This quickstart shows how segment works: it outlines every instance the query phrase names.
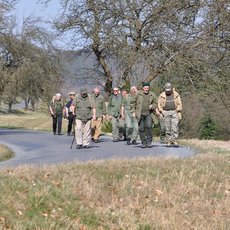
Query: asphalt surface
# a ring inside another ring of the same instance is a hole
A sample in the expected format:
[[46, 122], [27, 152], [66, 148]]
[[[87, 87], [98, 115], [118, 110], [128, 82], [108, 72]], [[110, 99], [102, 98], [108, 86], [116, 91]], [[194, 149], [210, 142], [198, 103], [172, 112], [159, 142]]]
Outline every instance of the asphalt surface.
[[15, 157], [0, 163], [0, 168], [7, 166], [12, 167], [26, 164], [39, 165], [45, 165], [72, 162], [84, 162], [97, 160], [120, 159], [131, 159], [147, 157], [171, 157], [184, 158], [193, 156], [195, 153], [194, 149], [188, 147], [180, 146], [176, 148], [174, 147], [168, 147], [164, 144], [153, 142], [151, 148], [141, 148], [141, 144], [135, 145], [127, 145], [125, 141], [117, 142], [112, 142], [111, 136], [102, 136], [99, 143], [90, 143], [90, 149], [76, 149], [76, 142], [74, 142], [72, 150], [70, 147], [74, 136], [63, 135], [59, 136], [46, 132], [42, 132], [19, 130], [14, 130], [0, 129], [0, 143], [5, 145], [12, 149], [15, 153]]

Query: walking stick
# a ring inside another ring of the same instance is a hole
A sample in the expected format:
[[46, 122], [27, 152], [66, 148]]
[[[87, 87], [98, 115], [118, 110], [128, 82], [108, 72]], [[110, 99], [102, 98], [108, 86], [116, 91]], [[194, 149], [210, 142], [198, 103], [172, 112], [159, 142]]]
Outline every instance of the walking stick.
[[72, 149], [73, 144], [75, 140], [75, 131], [74, 134], [73, 139], [71, 144], [70, 149]]
[[74, 132], [73, 139], [71, 144], [70, 149], [72, 149], [73, 144], [75, 140], [75, 131], [76, 133], [75, 128], [75, 117], [74, 119], [74, 123], [73, 121], [74, 128]]

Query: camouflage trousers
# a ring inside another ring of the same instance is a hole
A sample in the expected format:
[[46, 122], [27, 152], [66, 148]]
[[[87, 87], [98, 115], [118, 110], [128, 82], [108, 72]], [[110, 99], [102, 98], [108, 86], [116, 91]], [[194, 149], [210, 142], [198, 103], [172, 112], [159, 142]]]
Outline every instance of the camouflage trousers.
[[166, 141], [174, 142], [178, 137], [178, 122], [179, 124], [178, 114], [176, 110], [172, 110], [168, 111], [163, 111], [164, 119], [165, 128], [166, 134]]
[[125, 115], [126, 132], [126, 138], [130, 139], [131, 140], [135, 140], [136, 142], [138, 135], [138, 123], [137, 118], [133, 117], [132, 117], [130, 113], [126, 112]]

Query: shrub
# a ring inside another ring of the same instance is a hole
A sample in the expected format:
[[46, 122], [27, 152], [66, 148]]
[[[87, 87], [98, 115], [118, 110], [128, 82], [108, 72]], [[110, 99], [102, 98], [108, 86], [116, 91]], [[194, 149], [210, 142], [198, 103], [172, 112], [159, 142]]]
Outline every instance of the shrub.
[[208, 115], [203, 118], [201, 122], [201, 126], [199, 131], [200, 135], [199, 138], [202, 139], [216, 139], [217, 137], [217, 128], [216, 124], [212, 119], [210, 115]]

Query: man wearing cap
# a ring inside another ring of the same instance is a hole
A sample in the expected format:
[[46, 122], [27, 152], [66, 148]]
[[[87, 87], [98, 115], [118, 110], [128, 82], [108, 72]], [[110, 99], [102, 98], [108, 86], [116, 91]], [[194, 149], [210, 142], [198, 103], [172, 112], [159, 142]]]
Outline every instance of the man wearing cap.
[[75, 119], [75, 106], [73, 101], [75, 96], [75, 92], [74, 91], [70, 91], [72, 92], [69, 92], [69, 100], [65, 106], [65, 116], [68, 120], [67, 135], [70, 135], [72, 131], [73, 126]]
[[152, 127], [153, 123], [151, 114], [152, 112], [156, 112], [157, 106], [157, 99], [154, 93], [150, 92], [150, 84], [149, 82], [145, 82], [144, 81], [142, 90], [143, 91], [138, 94], [137, 103], [136, 113], [139, 123], [139, 132], [140, 138], [142, 142], [142, 148], [152, 147], [151, 146], [153, 136], [152, 131]]
[[91, 119], [94, 120], [96, 119], [96, 108], [95, 103], [92, 97], [90, 96], [85, 88], [80, 89], [80, 94], [76, 96], [75, 104], [76, 110], [76, 119], [75, 136], [77, 145], [77, 149], [79, 149], [83, 148], [88, 149], [89, 147], [90, 140], [91, 136]]
[[123, 125], [121, 122], [121, 109], [122, 97], [119, 93], [119, 91], [118, 87], [114, 87], [113, 90], [113, 92], [109, 99], [107, 110], [108, 116], [109, 114], [109, 119], [113, 120], [112, 121], [112, 131], [113, 141], [116, 142], [122, 140], [124, 126]]
[[94, 120], [92, 120], [91, 127], [91, 137], [94, 142], [97, 143], [99, 142], [99, 138], [101, 133], [101, 128], [103, 120], [106, 114], [106, 107], [104, 97], [100, 94], [100, 90], [97, 86], [95, 89], [94, 87], [92, 98], [94, 99], [96, 107], [96, 119]]
[[58, 135], [61, 135], [62, 125], [62, 120], [64, 105], [64, 103], [61, 98], [61, 94], [59, 93], [57, 93], [53, 98], [50, 103], [49, 108], [53, 121], [52, 127], [53, 129], [53, 134], [56, 135], [57, 127], [58, 129]]
[[164, 87], [164, 92], [161, 93], [158, 100], [158, 104], [159, 116], [163, 116], [164, 118], [165, 124], [166, 136], [167, 146], [174, 145], [174, 146], [178, 146], [177, 140], [178, 136], [178, 127], [179, 119], [181, 119], [182, 104], [180, 95], [175, 90], [170, 82], [167, 82]]

